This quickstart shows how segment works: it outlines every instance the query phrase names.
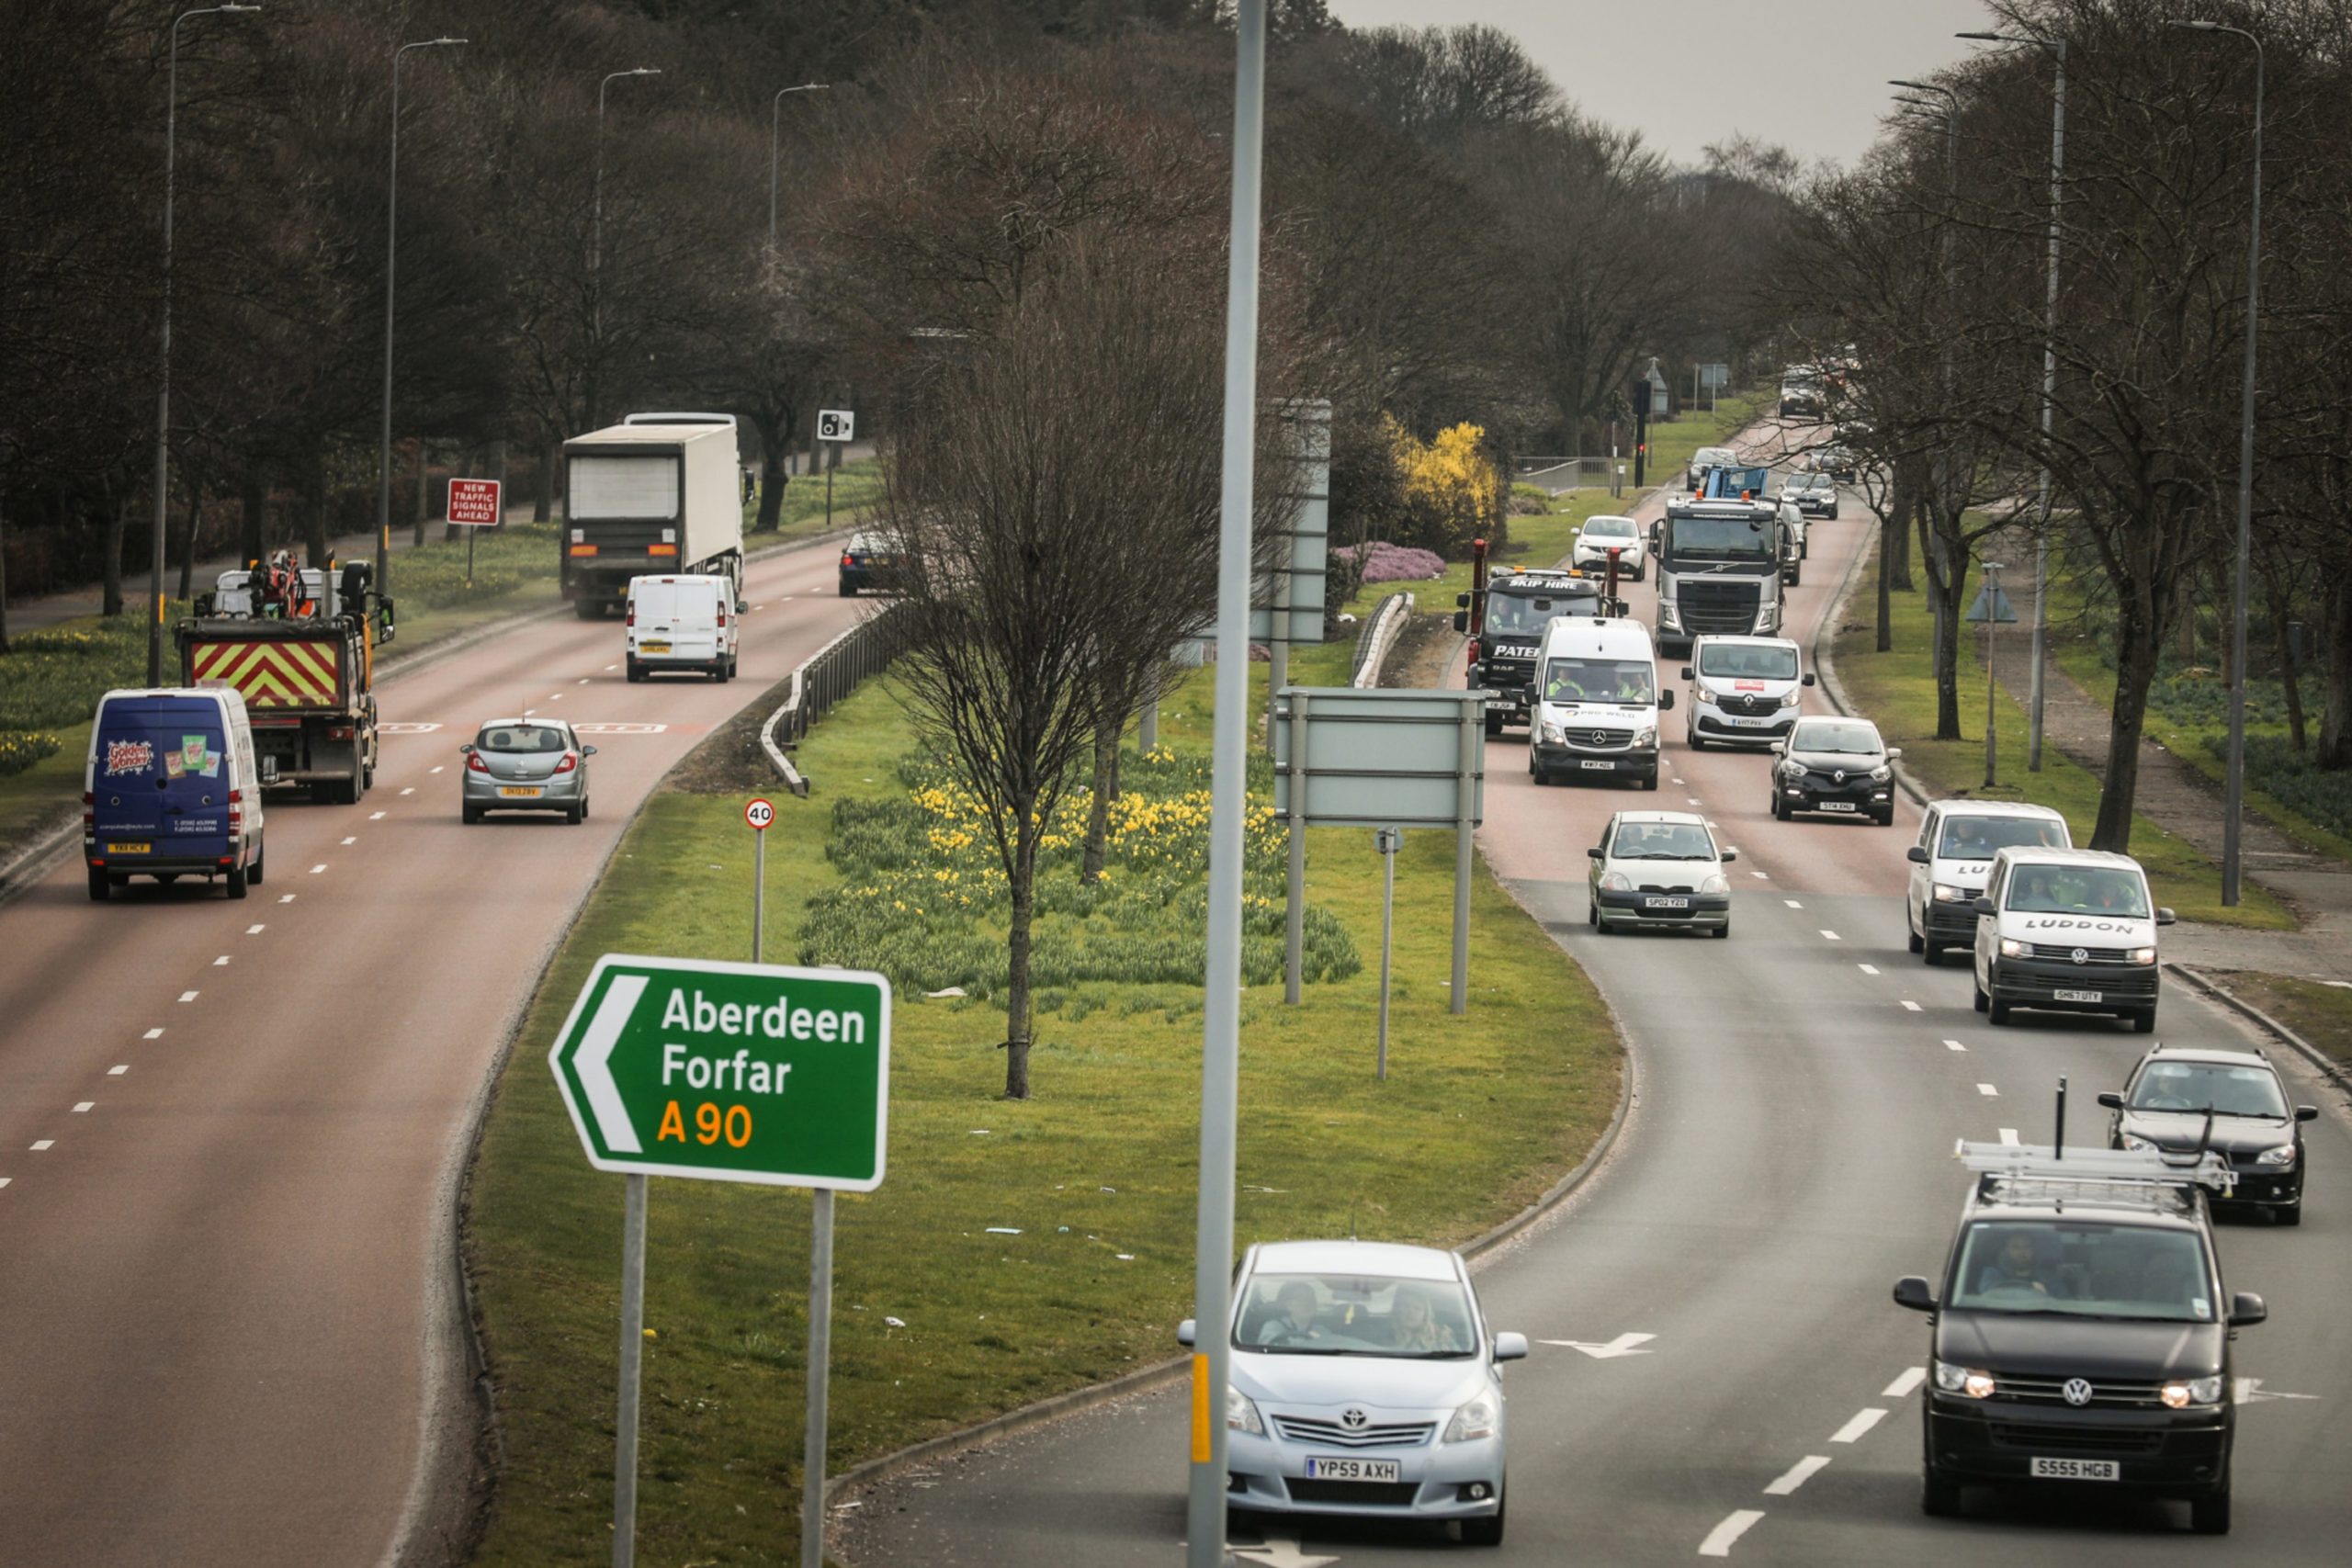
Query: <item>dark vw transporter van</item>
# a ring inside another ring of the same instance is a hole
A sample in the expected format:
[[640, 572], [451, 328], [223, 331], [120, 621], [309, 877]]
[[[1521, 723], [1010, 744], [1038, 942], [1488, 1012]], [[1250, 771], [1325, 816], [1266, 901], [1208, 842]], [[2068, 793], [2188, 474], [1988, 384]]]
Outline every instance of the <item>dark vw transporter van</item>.
[[264, 877], [263, 817], [252, 734], [243, 695], [232, 687], [111, 691], [98, 704], [85, 773], [84, 837], [90, 897], [102, 902], [135, 874], [170, 884], [184, 875], [222, 879], [231, 898], [241, 898]]

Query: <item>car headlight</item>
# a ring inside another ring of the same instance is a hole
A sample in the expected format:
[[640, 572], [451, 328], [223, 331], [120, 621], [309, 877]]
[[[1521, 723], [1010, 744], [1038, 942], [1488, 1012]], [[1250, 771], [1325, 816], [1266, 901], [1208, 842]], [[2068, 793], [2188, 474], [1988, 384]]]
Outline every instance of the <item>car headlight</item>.
[[1560, 725], [1553, 721], [1545, 720], [1541, 722], [1539, 727], [1542, 737], [1547, 743], [1555, 744], [1565, 743], [1565, 728]]
[[1806, 771], [1803, 763], [1791, 760], [1784, 760], [1778, 764], [1777, 771], [1781, 778], [1793, 781], [1804, 777]]
[[2223, 1381], [2220, 1375], [2191, 1379], [2168, 1381], [2160, 1388], [2160, 1399], [2168, 1408], [2180, 1409], [2193, 1404], [2209, 1405], [2220, 1403]]
[[1492, 1438], [1498, 1424], [1500, 1403], [1498, 1395], [1488, 1393], [1479, 1395], [1457, 1409], [1443, 1434], [1442, 1441], [1449, 1443]]
[[2295, 1163], [2298, 1154], [2297, 1146], [2291, 1144], [2262, 1151], [2256, 1157], [2256, 1163], [2265, 1166], [2278, 1167], [2290, 1166]]
[[1708, 704], [1720, 704], [1724, 699], [1721, 694], [1702, 683], [1696, 690], [1696, 701]]
[[1940, 1391], [1980, 1400], [1989, 1398], [1995, 1391], [1995, 1381], [1989, 1372], [1939, 1360], [1934, 1361], [1934, 1381]]
[[1999, 956], [2006, 958], [2021, 958], [2029, 956], [2031, 943], [2014, 939], [2002, 939], [1999, 943]]
[[1605, 872], [1601, 878], [1600, 886], [1603, 891], [1632, 891], [1632, 885], [1628, 876], [1624, 874], [1618, 872]]
[[1868, 776], [1872, 783], [1883, 784], [1892, 779], [1891, 766], [1883, 764], [1871, 771]]
[[1729, 891], [1729, 883], [1726, 875], [1719, 872], [1705, 878], [1698, 890], [1704, 895], [1727, 895]]
[[1655, 745], [1657, 738], [1657, 727], [1653, 725], [1638, 728], [1634, 733], [1632, 743], [1634, 749]]
[[1802, 702], [1801, 689], [1793, 687], [1781, 697], [1779, 705], [1783, 708], [1794, 708], [1800, 706]]
[[1679, 622], [1678, 610], [1670, 599], [1661, 598], [1659, 613], [1661, 626], [1679, 629]]
[[1264, 1435], [1265, 1427], [1259, 1412], [1251, 1400], [1236, 1388], [1228, 1384], [1227, 1418], [1228, 1428], [1254, 1435]]
[[1967, 902], [1973, 896], [1968, 890], [1951, 885], [1937, 883], [1932, 885], [1932, 895], [1934, 901], [1943, 903]]
[[2128, 955], [2130, 963], [2139, 965], [2153, 965], [2157, 961], [2157, 950], [2154, 947], [2143, 947], [2131, 950]]
[[2127, 1133], [2120, 1135], [2120, 1142], [2125, 1151], [2144, 1152], [2160, 1150], [2160, 1145], [2150, 1140]]

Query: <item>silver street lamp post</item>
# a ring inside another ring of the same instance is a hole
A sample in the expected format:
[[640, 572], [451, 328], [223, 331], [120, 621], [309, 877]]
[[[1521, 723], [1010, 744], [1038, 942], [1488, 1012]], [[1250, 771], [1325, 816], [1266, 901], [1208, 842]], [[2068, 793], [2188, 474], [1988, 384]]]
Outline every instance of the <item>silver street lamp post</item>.
[[379, 530], [375, 565], [375, 592], [380, 596], [389, 592], [389, 513], [390, 480], [396, 262], [398, 142], [400, 102], [400, 68], [404, 53], [416, 49], [464, 45], [468, 39], [444, 37], [399, 45], [392, 54], [384, 334], [378, 513]]
[[2256, 56], [2249, 231], [2233, 589], [2232, 648], [2222, 902], [2234, 908], [2240, 901], [2245, 753], [2247, 619], [2260, 258], [2261, 157], [2265, 52], [2260, 38], [2247, 29], [2203, 20], [2169, 21], [2171, 28], [2233, 36], [2252, 44]]
[[226, 4], [186, 12], [175, 17], [169, 33], [167, 77], [166, 182], [163, 218], [163, 293], [159, 342], [159, 380], [153, 485], [153, 528], [151, 570], [151, 607], [146, 678], [150, 687], [161, 685], [168, 453], [175, 180], [176, 53], [180, 25], [194, 17], [209, 15], [249, 14], [261, 9], [257, 5]]
[[2031, 631], [2031, 665], [2030, 674], [2029, 772], [2041, 771], [2046, 695], [2045, 671], [2048, 624], [2048, 539], [2052, 501], [2052, 476], [2047, 458], [2054, 416], [2055, 336], [2060, 285], [2061, 231], [2066, 91], [2066, 39], [2045, 40], [2024, 35], [1992, 32], [1962, 32], [1957, 38], [1980, 41], [2019, 43], [2049, 48], [2053, 57], [2054, 70], [2045, 309], [2045, 344], [2041, 416], [2044, 459], [2040, 468], [2038, 521], [2035, 546], [2035, 615]]
[[[602, 189], [604, 175], [603, 144], [607, 87], [613, 80], [660, 75], [659, 68], [635, 68], [605, 74], [598, 84], [590, 266], [592, 288], [592, 332], [595, 340], [594, 351], [601, 355], [602, 341], [601, 310], [602, 304], [601, 263]], [[592, 407], [589, 411], [592, 423], [598, 411]]]
[[776, 243], [780, 114], [782, 97], [792, 94], [830, 89], [830, 84], [810, 83], [779, 89], [772, 100], [771, 161], [768, 197], [768, 224], [767, 245], [769, 263], [773, 265]]

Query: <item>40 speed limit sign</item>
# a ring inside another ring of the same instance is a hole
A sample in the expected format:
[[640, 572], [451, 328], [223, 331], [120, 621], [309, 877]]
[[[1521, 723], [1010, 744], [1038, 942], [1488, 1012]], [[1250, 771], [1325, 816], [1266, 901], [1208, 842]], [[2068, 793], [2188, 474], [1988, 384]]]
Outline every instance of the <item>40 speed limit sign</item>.
[[771, 802], [764, 798], [753, 798], [744, 807], [744, 816], [748, 825], [755, 830], [763, 831], [771, 826], [775, 817], [775, 807]]

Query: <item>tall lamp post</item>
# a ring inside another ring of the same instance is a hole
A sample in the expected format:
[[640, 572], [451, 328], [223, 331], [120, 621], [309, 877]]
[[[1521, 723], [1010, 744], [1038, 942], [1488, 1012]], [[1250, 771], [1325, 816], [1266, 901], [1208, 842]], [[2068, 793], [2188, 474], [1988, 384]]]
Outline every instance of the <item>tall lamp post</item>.
[[[601, 355], [602, 341], [601, 310], [602, 306], [601, 263], [602, 193], [604, 172], [603, 144], [607, 87], [613, 80], [660, 75], [660, 69], [641, 67], [608, 73], [598, 84], [590, 266], [592, 288], [592, 353]], [[592, 424], [598, 411], [592, 406], [589, 411]], [[592, 405], [596, 390], [591, 381]]]
[[193, 17], [209, 15], [246, 14], [260, 10], [258, 5], [227, 4], [184, 12], [175, 19], [169, 34], [167, 78], [166, 182], [163, 220], [163, 295], [159, 343], [159, 377], [156, 436], [153, 461], [153, 531], [151, 570], [151, 612], [146, 677], [150, 687], [162, 684], [162, 643], [164, 606], [163, 584], [166, 536], [171, 336], [174, 271], [174, 221], [175, 178], [176, 50], [180, 26]]
[[771, 160], [768, 199], [768, 227], [767, 243], [769, 261], [772, 266], [776, 244], [780, 120], [781, 97], [792, 94], [830, 89], [830, 84], [811, 83], [778, 90], [772, 101]]
[[2045, 308], [2045, 346], [2041, 427], [2045, 453], [2039, 478], [2039, 518], [2035, 547], [2035, 603], [2030, 678], [2029, 772], [2041, 770], [2046, 693], [2045, 674], [2048, 621], [2048, 538], [2052, 508], [2052, 474], [2047, 459], [2054, 416], [2055, 335], [2059, 295], [2066, 78], [2066, 39], [2044, 40], [2024, 35], [1992, 32], [1963, 32], [1955, 36], [1968, 40], [2028, 44], [2051, 49], [2054, 68]]
[[2240, 902], [2242, 818], [2244, 787], [2248, 583], [2250, 569], [2250, 522], [2253, 474], [2260, 248], [2262, 125], [2265, 51], [2259, 37], [2247, 29], [2204, 20], [2174, 20], [2167, 24], [2176, 28], [2235, 36], [2253, 46], [2256, 57], [2249, 232], [2236, 526], [2222, 902], [2231, 908]]
[[400, 103], [400, 69], [404, 53], [416, 49], [464, 45], [469, 39], [445, 37], [398, 45], [392, 53], [387, 247], [385, 276], [384, 336], [378, 516], [379, 529], [375, 565], [375, 589], [379, 596], [389, 592], [389, 514], [391, 461], [391, 439], [396, 257], [398, 140]]

